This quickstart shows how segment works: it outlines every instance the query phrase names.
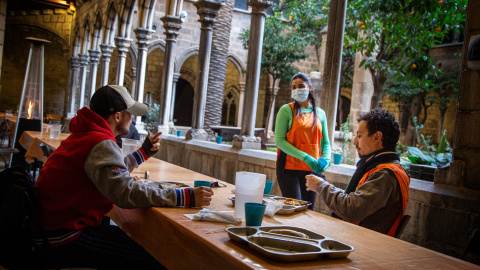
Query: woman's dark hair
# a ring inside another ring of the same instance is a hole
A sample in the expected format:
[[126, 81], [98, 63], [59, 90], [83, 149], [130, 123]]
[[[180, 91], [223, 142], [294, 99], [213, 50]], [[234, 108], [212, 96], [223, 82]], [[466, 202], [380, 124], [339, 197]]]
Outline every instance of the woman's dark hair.
[[[308, 87], [312, 86], [311, 79], [307, 75], [301, 72], [299, 72], [292, 77], [290, 85], [291, 83], [292, 85], [293, 80], [297, 79], [301, 79], [305, 82], [306, 82]], [[317, 111], [315, 104], [315, 101], [311, 90], [308, 95], [308, 98], [310, 102], [313, 106], [313, 112], [314, 116], [312, 129], [314, 128], [318, 118]], [[298, 119], [302, 113], [299, 105], [297, 101], [295, 99], [294, 102], [294, 114], [295, 114]]]
[[369, 136], [378, 131], [382, 132], [382, 138], [383, 147], [388, 150], [395, 150], [395, 148], [400, 136], [400, 131], [398, 122], [395, 121], [394, 115], [385, 110], [377, 108], [368, 112], [361, 114], [357, 121], [359, 122], [366, 121], [369, 134]]

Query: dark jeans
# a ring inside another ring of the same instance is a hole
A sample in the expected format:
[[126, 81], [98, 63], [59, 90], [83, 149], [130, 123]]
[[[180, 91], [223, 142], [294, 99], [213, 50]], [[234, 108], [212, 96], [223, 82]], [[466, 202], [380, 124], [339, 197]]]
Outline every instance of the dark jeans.
[[139, 245], [124, 233], [118, 226], [114, 226], [107, 224], [102, 224], [98, 226], [84, 229], [81, 236], [68, 244], [43, 250], [42, 258], [44, 262], [44, 266], [48, 268], [56, 267], [65, 268], [76, 268], [80, 267], [84, 268], [107, 269], [166, 269]]
[[316, 192], [306, 190], [306, 180], [305, 176], [312, 174], [320, 177], [325, 179], [324, 175], [311, 171], [291, 170], [285, 169], [285, 164], [286, 160], [283, 152], [284, 155], [279, 155], [277, 162], [276, 170], [277, 180], [283, 196], [285, 197], [298, 199], [311, 202], [312, 204], [307, 208], [312, 210], [315, 204], [316, 196]]

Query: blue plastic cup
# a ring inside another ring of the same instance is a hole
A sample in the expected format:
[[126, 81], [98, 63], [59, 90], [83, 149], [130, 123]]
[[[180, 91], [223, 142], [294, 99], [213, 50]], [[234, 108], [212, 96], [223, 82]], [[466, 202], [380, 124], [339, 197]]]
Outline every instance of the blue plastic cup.
[[266, 180], [265, 184], [264, 193], [265, 194], [270, 194], [272, 189], [273, 183], [273, 181]]
[[223, 137], [221, 136], [217, 136], [216, 138], [216, 142], [219, 144], [223, 143], [222, 142]]
[[249, 202], [245, 202], [245, 212], [246, 226], [261, 226], [266, 207], [266, 205], [258, 203]]
[[180, 130], [178, 130], [176, 131], [177, 137], [180, 137], [182, 133], [182, 131]]
[[333, 156], [334, 164], [338, 164], [337, 165], [341, 163], [342, 158], [342, 154], [340, 154], [334, 153]]
[[198, 187], [203, 186], [209, 187], [211, 186], [211, 182], [210, 181], [198, 180], [194, 180], [194, 187]]

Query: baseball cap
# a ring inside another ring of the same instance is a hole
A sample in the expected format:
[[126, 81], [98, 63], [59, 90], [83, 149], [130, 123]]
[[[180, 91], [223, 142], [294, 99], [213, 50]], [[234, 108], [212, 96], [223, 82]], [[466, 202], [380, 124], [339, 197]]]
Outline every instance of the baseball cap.
[[117, 85], [106, 85], [96, 90], [90, 101], [90, 109], [98, 114], [102, 116], [107, 116], [124, 110], [133, 114], [133, 115], [140, 116], [144, 115], [148, 110], [148, 106], [135, 101], [125, 87]]

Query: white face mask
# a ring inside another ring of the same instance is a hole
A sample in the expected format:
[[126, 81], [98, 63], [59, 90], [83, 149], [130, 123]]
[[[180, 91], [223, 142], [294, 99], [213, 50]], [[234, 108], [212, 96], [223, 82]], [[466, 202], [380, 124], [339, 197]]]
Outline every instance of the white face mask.
[[307, 88], [300, 88], [292, 91], [291, 97], [297, 101], [300, 102], [305, 102], [303, 101], [307, 100], [309, 92]]

